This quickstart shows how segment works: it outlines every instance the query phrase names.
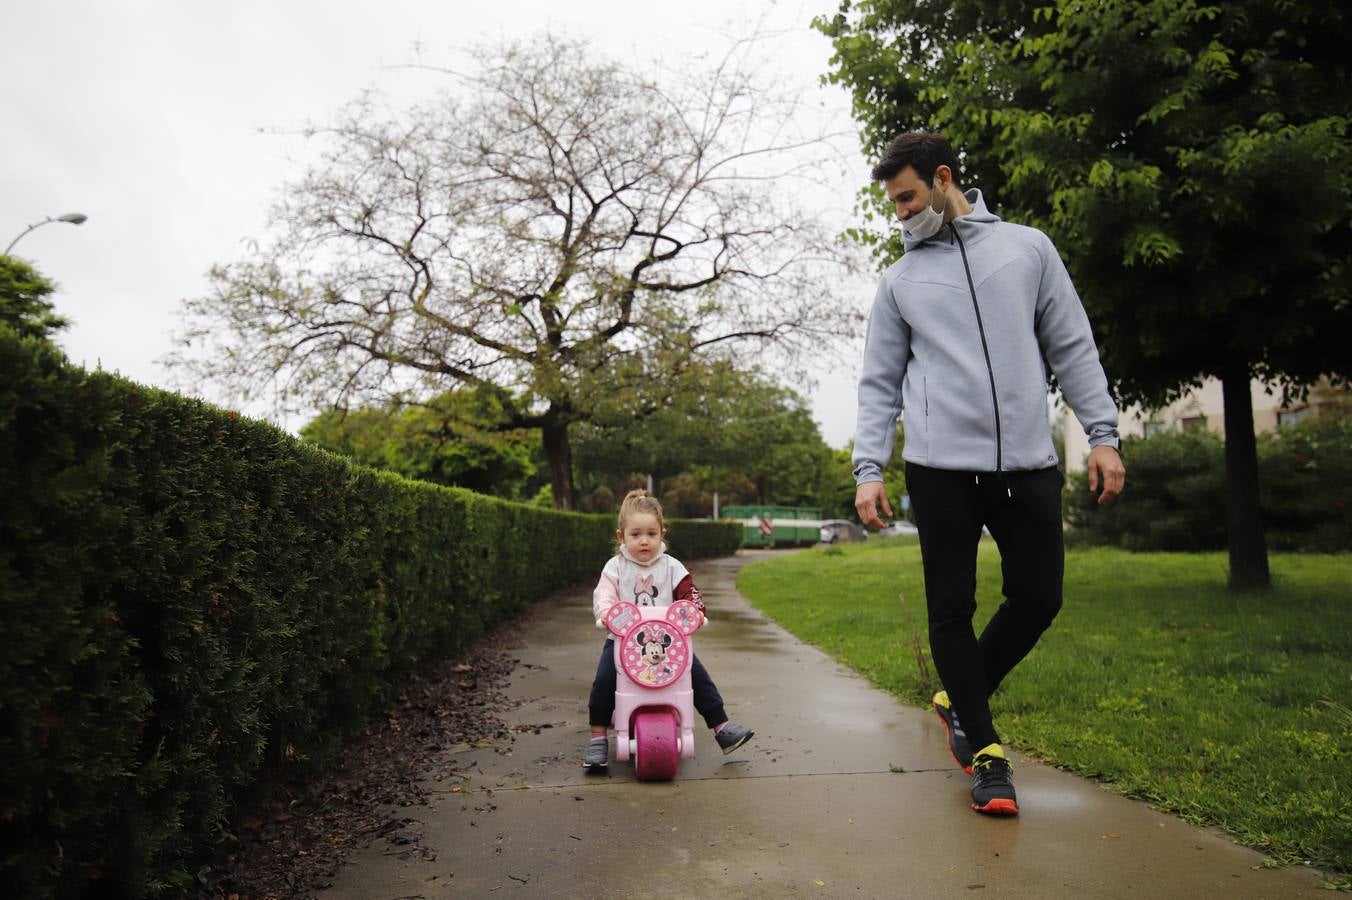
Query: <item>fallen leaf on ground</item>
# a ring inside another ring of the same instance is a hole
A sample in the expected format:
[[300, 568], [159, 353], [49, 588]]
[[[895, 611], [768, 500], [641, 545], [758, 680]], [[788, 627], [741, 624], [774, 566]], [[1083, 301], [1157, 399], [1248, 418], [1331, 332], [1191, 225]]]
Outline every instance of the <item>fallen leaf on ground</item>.
[[[502, 691], [516, 663], [507, 651], [518, 638], [520, 621], [501, 626], [459, 654], [409, 678], [395, 700], [371, 710], [363, 735], [345, 744], [327, 771], [302, 784], [278, 784], [272, 799], [240, 811], [237, 851], [216, 862], [202, 887], [202, 895], [220, 898], [308, 897], [331, 883], [350, 854], [388, 833], [389, 808], [429, 806], [433, 798], [425, 784], [429, 781], [468, 779], [473, 768], [459, 765], [452, 755], [513, 740], [502, 714], [521, 705]], [[398, 855], [433, 860], [438, 853], [422, 841], [409, 841]], [[475, 673], [472, 692], [457, 687], [467, 670]]]

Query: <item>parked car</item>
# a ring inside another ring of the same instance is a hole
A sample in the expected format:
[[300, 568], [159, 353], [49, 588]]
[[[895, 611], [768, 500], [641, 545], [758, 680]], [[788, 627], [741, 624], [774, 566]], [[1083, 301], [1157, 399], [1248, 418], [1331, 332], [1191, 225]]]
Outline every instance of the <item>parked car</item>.
[[914, 524], [903, 520], [895, 520], [880, 532], [883, 536], [897, 536], [918, 534], [918, 529]]
[[863, 541], [867, 539], [868, 532], [862, 525], [848, 520], [837, 519], [824, 521], [821, 526], [821, 542], [829, 544], [844, 542]]

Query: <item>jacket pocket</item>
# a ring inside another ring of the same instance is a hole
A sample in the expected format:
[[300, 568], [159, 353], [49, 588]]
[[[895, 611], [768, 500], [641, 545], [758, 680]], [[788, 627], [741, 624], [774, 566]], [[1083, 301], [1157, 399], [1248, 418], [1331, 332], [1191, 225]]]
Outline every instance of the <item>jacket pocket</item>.
[[982, 471], [991, 471], [997, 468], [995, 430], [993, 423], [993, 409], [988, 391], [978, 384], [938, 380], [928, 403], [927, 430], [928, 456], [934, 467]]

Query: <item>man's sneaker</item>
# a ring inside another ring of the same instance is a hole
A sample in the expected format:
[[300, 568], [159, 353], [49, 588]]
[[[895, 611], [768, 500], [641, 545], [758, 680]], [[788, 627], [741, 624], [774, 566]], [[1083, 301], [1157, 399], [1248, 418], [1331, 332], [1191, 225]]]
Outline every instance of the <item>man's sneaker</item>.
[[973, 754], [969, 739], [960, 726], [956, 712], [952, 708], [946, 691], [939, 691], [932, 697], [932, 704], [946, 730], [948, 747], [953, 758], [968, 775], [973, 774], [972, 762]]
[[594, 735], [588, 742], [585, 753], [584, 764], [588, 769], [602, 769], [608, 766], [608, 740], [606, 736]]
[[754, 732], [744, 726], [729, 722], [715, 734], [715, 739], [725, 755], [732, 752], [744, 744], [754, 736]]
[[974, 775], [971, 791], [973, 809], [983, 813], [1001, 815], [1015, 815], [1019, 812], [1012, 777], [1011, 767], [1000, 745], [993, 743], [978, 751], [973, 762]]

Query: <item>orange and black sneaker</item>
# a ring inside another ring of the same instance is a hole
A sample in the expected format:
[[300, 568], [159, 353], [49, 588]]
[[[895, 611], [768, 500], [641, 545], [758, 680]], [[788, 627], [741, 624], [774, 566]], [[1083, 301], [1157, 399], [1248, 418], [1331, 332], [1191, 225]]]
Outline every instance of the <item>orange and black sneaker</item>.
[[993, 743], [976, 752], [973, 763], [972, 808], [979, 812], [997, 815], [1017, 815], [1019, 811], [1013, 784], [1011, 767], [1000, 745]]
[[972, 765], [973, 755], [969, 740], [959, 723], [957, 715], [951, 705], [946, 691], [939, 691], [932, 697], [932, 704], [946, 730], [948, 747], [955, 761], [970, 776], [973, 772]]

